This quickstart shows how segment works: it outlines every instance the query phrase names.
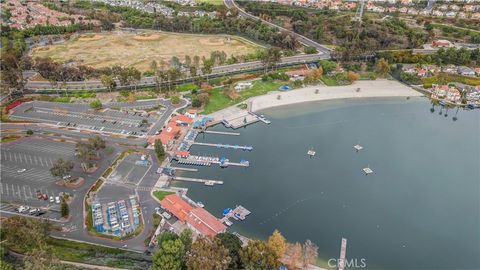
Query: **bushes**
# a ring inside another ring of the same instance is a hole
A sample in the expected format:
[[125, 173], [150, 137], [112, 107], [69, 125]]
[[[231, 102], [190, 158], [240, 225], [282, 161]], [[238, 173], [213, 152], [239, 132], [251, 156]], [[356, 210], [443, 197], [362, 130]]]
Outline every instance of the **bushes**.
[[97, 99], [98, 100], [95, 100], [90, 103], [90, 107], [94, 109], [101, 109], [103, 105], [102, 105], [101, 101]]
[[287, 81], [289, 80], [289, 76], [286, 74], [282, 72], [271, 72], [262, 76], [262, 81], [266, 82], [267, 81], [279, 80], [283, 81]]

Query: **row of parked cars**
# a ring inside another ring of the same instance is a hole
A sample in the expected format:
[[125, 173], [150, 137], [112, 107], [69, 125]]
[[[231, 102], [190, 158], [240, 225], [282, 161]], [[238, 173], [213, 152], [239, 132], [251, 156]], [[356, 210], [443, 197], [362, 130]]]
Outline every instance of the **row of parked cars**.
[[39, 208], [31, 208], [27, 206], [21, 206], [16, 209], [16, 210], [18, 213], [22, 213], [29, 214], [34, 216], [38, 216], [42, 215], [46, 213], [45, 211]]
[[42, 191], [38, 190], [36, 191], [37, 199], [41, 200], [45, 200], [45, 201], [49, 200], [51, 204], [52, 203], [56, 202], [54, 203], [60, 204], [60, 198], [59, 196], [53, 197], [55, 196], [50, 196], [50, 198], [47, 194], [40, 192]]

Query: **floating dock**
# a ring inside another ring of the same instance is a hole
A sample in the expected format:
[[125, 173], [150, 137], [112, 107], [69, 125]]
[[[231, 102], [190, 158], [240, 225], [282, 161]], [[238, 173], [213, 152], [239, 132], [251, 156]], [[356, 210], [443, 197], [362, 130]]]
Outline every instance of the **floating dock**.
[[232, 218], [236, 220], [241, 220], [243, 221], [251, 212], [242, 206], [238, 204], [233, 210], [229, 208], [225, 209], [223, 212], [224, 217], [220, 220], [221, 222], [226, 224], [227, 226], [231, 226], [233, 223], [228, 218]]
[[231, 162], [229, 159], [225, 158], [211, 157], [199, 156], [191, 155], [186, 158], [179, 158], [178, 161], [179, 164], [191, 165], [202, 166], [211, 166], [211, 164], [217, 164], [221, 166], [222, 167], [234, 166], [245, 167], [249, 167], [249, 161], [243, 160], [239, 162]]
[[234, 149], [242, 150], [247, 151], [251, 151], [253, 150], [253, 146], [241, 146], [237, 145], [221, 144], [207, 143], [195, 142], [192, 144], [197, 145], [210, 146], [219, 148]]
[[168, 167], [171, 169], [182, 171], [198, 172], [197, 171], [199, 170], [195, 168], [191, 168], [175, 167]]
[[240, 134], [241, 133], [235, 132], [231, 132], [215, 131], [211, 131], [205, 130], [204, 133], [213, 134], [229, 135], [235, 136], [239, 136]]
[[216, 184], [223, 184], [223, 181], [213, 180], [196, 178], [184, 177], [177, 176], [173, 176], [172, 179], [176, 181], [183, 181], [192, 182], [203, 183], [208, 186], [212, 186]]

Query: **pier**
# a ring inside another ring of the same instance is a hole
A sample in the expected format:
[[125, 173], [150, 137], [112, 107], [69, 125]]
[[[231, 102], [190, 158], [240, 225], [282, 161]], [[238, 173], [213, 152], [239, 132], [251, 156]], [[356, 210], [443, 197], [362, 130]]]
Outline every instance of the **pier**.
[[253, 150], [253, 146], [243, 146], [235, 145], [223, 144], [205, 143], [199, 142], [195, 142], [192, 144], [197, 145], [210, 146], [219, 148], [234, 149], [244, 150], [248, 151], [252, 151]]
[[226, 224], [230, 227], [233, 223], [229, 220], [229, 218], [233, 218], [236, 220], [241, 220], [243, 221], [251, 212], [247, 209], [240, 205], [237, 205], [233, 210], [229, 208], [225, 209], [223, 213], [224, 217], [220, 220], [221, 222]]
[[176, 176], [172, 176], [174, 177], [170, 178], [176, 181], [182, 181], [191, 182], [202, 183], [209, 186], [212, 186], [216, 184], [223, 184], [223, 181], [213, 180], [196, 178], [184, 177]]
[[241, 133], [235, 132], [231, 132], [215, 131], [211, 131], [205, 130], [204, 133], [213, 134], [229, 135], [235, 136], [239, 136], [240, 134]]
[[198, 172], [197, 171], [199, 170], [195, 168], [191, 168], [175, 167], [168, 167], [171, 169], [182, 171]]

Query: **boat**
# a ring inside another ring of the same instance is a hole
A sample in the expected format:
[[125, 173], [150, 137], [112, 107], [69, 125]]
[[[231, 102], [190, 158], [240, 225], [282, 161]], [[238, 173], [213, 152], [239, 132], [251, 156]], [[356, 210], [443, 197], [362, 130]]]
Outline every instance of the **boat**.
[[204, 204], [203, 203], [199, 201], [199, 202], [196, 203], [198, 207], [203, 208], [204, 208]]
[[232, 222], [227, 219], [227, 220], [224, 221], [224, 222], [227, 226], [231, 226], [234, 224]]
[[311, 157], [315, 155], [316, 153], [313, 149], [312, 147], [311, 149], [307, 151], [307, 154]]

